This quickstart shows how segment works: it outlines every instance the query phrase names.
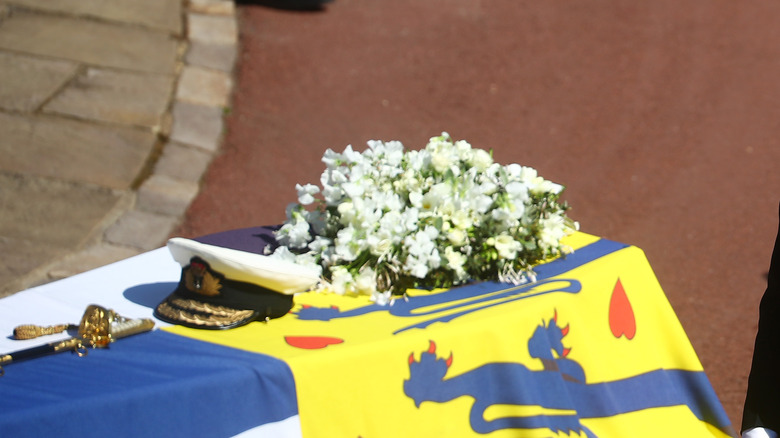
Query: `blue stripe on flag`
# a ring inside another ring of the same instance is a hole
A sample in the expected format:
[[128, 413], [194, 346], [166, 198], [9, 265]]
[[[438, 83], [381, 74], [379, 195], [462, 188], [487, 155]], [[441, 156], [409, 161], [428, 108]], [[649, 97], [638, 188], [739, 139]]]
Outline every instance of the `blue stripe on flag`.
[[292, 373], [286, 363], [272, 357], [187, 338], [158, 330], [119, 340], [106, 349], [90, 350], [84, 358], [67, 352], [19, 363], [9, 364], [0, 384], [0, 436], [44, 436], [53, 428], [63, 437], [100, 436], [148, 436], [189, 437], [194, 436], [227, 437], [259, 425], [288, 418], [298, 414], [295, 385]]

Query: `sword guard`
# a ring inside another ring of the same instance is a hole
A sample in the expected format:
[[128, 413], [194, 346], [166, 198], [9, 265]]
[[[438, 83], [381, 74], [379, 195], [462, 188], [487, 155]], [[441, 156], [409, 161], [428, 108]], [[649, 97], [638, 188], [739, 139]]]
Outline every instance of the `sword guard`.
[[116, 312], [94, 304], [87, 307], [79, 326], [78, 334], [81, 339], [94, 348], [102, 348], [106, 347], [114, 340], [112, 330], [112, 325], [117, 317]]

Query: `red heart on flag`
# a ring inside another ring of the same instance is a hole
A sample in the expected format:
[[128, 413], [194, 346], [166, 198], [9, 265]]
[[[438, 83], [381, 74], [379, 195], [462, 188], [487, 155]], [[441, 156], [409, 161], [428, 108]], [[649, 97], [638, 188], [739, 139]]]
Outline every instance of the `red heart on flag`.
[[294, 347], [305, 349], [319, 349], [324, 348], [330, 345], [344, 343], [343, 339], [332, 337], [310, 336], [286, 336], [285, 339], [288, 344]]
[[633, 339], [636, 333], [636, 322], [633, 310], [620, 280], [618, 279], [611, 296], [609, 307], [609, 324], [613, 335], [617, 338], [624, 336], [628, 339]]

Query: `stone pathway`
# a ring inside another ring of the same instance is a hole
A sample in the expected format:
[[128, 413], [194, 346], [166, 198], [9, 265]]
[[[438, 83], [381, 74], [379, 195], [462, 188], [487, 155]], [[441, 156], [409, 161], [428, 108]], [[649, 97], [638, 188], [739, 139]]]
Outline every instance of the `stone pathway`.
[[229, 106], [237, 48], [238, 32], [233, 0], [0, 0], [0, 229], [0, 296], [107, 264], [163, 245], [198, 190], [201, 177], [221, 144], [224, 112]]

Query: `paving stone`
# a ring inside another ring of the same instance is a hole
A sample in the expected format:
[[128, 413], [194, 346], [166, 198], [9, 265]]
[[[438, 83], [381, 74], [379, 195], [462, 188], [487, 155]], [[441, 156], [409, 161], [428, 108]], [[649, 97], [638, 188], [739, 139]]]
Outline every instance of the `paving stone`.
[[90, 236], [94, 228], [114, 207], [121, 197], [114, 191], [91, 185], [70, 183], [54, 180], [0, 173], [0, 236], [6, 236], [63, 248], [77, 248]]
[[178, 35], [182, 35], [182, 0], [112, 0], [108, 1], [102, 0], [7, 0], [14, 5], [20, 5], [38, 10], [99, 18], [105, 20], [138, 24], [172, 33]]
[[48, 99], [75, 75], [79, 65], [72, 62], [43, 59], [7, 52], [0, 52], [0, 85], [0, 108], [11, 111], [32, 112]]
[[0, 297], [6, 296], [40, 283], [43, 274], [39, 267], [47, 264], [66, 253], [69, 248], [5, 236], [0, 236]]
[[166, 110], [173, 91], [174, 76], [148, 73], [143, 73], [89, 68], [84, 73], [79, 75], [60, 93], [44, 107], [44, 111], [65, 114], [85, 119], [149, 127], [159, 131], [162, 121], [162, 117]]
[[123, 246], [103, 243], [97, 245], [91, 246], [77, 253], [70, 254], [48, 267], [47, 272], [47, 277], [52, 280], [61, 279], [93, 269], [131, 257], [140, 253], [140, 249]]
[[198, 193], [198, 184], [194, 182], [184, 181], [178, 180], [164, 175], [154, 174], [143, 183], [137, 192], [137, 209], [164, 215], [179, 217], [184, 213], [189, 205]]
[[108, 228], [105, 234], [106, 241], [114, 244], [127, 246], [139, 249], [143, 251], [147, 251], [161, 247], [167, 241], [168, 237], [178, 221], [178, 218], [133, 209], [127, 212], [114, 224]]
[[157, 139], [150, 131], [137, 128], [100, 125], [50, 116], [21, 116], [0, 113], [0, 132], [4, 133], [0, 144], [0, 170], [95, 184], [116, 189], [128, 189], [145, 166]]
[[178, 142], [197, 146], [212, 152], [218, 150], [223, 129], [223, 110], [218, 107], [194, 104], [180, 101], [175, 101], [173, 109], [173, 122], [171, 130], [171, 139]]
[[161, 156], [158, 160], [155, 167], [155, 174], [166, 176], [175, 179], [198, 184], [212, 159], [213, 155], [199, 148], [180, 144], [175, 142], [172, 142], [165, 145]]
[[0, 48], [20, 52], [87, 63], [92, 65], [148, 72], [169, 74], [174, 73], [179, 50], [177, 40], [168, 34], [161, 32], [155, 32], [135, 26], [114, 25], [93, 20], [31, 13], [18, 10], [13, 10], [0, 27]]
[[191, 66], [185, 66], [182, 70], [180, 77], [176, 94], [177, 99], [191, 103], [223, 107], [227, 107], [230, 92], [232, 85], [232, 81], [229, 75], [224, 72]]
[[235, 11], [235, 5], [233, 0], [189, 0], [189, 10], [197, 13], [219, 15], [234, 15]]
[[235, 44], [214, 44], [197, 41], [191, 41], [186, 55], [185, 60], [189, 65], [227, 72], [232, 72], [234, 68], [237, 55], [237, 48]]
[[200, 41], [219, 44], [234, 44], [237, 42], [238, 34], [237, 26], [235, 18], [231, 16], [215, 15], [209, 15], [193, 13], [188, 13], [188, 38], [192, 41]]

